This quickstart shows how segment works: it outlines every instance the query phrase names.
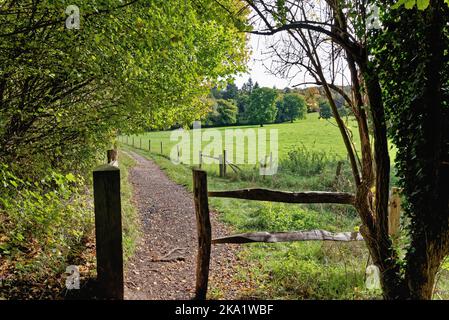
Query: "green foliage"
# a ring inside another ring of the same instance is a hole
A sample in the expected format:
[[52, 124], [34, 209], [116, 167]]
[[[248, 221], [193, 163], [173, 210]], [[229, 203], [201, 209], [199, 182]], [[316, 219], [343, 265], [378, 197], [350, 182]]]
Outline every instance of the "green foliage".
[[326, 225], [331, 228], [329, 231], [335, 230], [331, 222], [332, 217], [324, 215], [315, 211], [302, 208], [296, 208], [294, 209], [290, 206], [281, 204], [265, 203], [260, 206], [260, 207], [256, 212], [256, 217], [253, 223], [255, 229], [271, 232], [291, 231], [310, 230], [322, 228]]
[[238, 90], [237, 86], [233, 83], [228, 83], [226, 87], [226, 89], [223, 93], [223, 99], [228, 100], [236, 100], [238, 96]]
[[320, 118], [327, 119], [329, 119], [333, 117], [332, 109], [331, 108], [328, 101], [324, 99], [321, 99], [319, 102], [319, 110]]
[[[423, 10], [427, 9], [430, 3], [430, 0], [399, 0], [396, 4], [391, 7], [394, 9], [398, 9], [400, 6], [405, 5], [403, 6], [407, 9], [411, 9], [416, 5], [419, 10]], [[449, 3], [449, 1], [447, 0], [444, 2]]]
[[[91, 162], [97, 150], [105, 149], [117, 129], [126, 132], [136, 131], [146, 127], [166, 127], [176, 123], [186, 124], [206, 113], [206, 97], [211, 86], [221, 79], [243, 70], [246, 58], [245, 37], [235, 26], [236, 22], [216, 7], [214, 1], [154, 1], [147, 3], [138, 1], [126, 6], [118, 6], [117, 1], [92, 1], [81, 4], [81, 30], [69, 30], [65, 28], [64, 7], [59, 1], [6, 1], [0, 10], [0, 99], [2, 106], [0, 113], [0, 158], [6, 162], [20, 159], [25, 165], [33, 154], [41, 154], [44, 164], [64, 166], [64, 170], [78, 166], [83, 155]], [[231, 8], [236, 5], [236, 1], [230, 0], [224, 2]]]
[[275, 103], [277, 96], [276, 90], [268, 88], [254, 88], [250, 95], [248, 108], [246, 110], [246, 118], [249, 122], [262, 125], [266, 123], [272, 123], [275, 119], [277, 110]]
[[[432, 1], [426, 10], [390, 10], [383, 15], [383, 24], [389, 29], [372, 36], [370, 40], [375, 65], [379, 73], [386, 109], [386, 114], [390, 124], [389, 134], [397, 147], [396, 165], [399, 186], [403, 188], [402, 193], [405, 199], [404, 212], [408, 222], [406, 226], [411, 242], [408, 247], [407, 264], [419, 263], [423, 256], [428, 256], [428, 247], [443, 247], [442, 240], [448, 232], [448, 218], [449, 214], [447, 192], [449, 187], [448, 170], [441, 164], [449, 160], [449, 96], [448, 92], [449, 84], [449, 8], [440, 1]], [[419, 268], [415, 266], [408, 269], [408, 273], [413, 273]]]
[[[418, 10], [425, 10], [429, 7], [430, 3], [430, 0], [398, 0], [392, 7], [393, 9], [397, 9], [401, 7], [403, 4], [405, 9], [412, 9], [416, 6]], [[444, 4], [445, 2], [448, 6], [449, 4], [449, 0], [444, 0]]]
[[125, 262], [133, 256], [137, 244], [138, 238], [140, 235], [140, 226], [138, 213], [136, 208], [133, 203], [133, 189], [128, 177], [130, 168], [136, 165], [135, 161], [124, 153], [120, 152], [119, 157], [120, 163], [121, 197], [122, 219], [123, 241], [123, 250]]
[[304, 143], [299, 147], [297, 147], [289, 151], [286, 158], [281, 159], [280, 165], [283, 170], [287, 170], [291, 172], [296, 174], [308, 176], [316, 174], [321, 173], [327, 164], [331, 162], [334, 163], [337, 161], [335, 156], [331, 157], [327, 152], [323, 151], [316, 151], [308, 147]]
[[228, 125], [235, 124], [237, 117], [238, 109], [232, 100], [218, 99], [220, 100], [216, 100], [216, 104], [213, 106], [213, 110], [208, 115], [206, 121], [206, 125]]
[[238, 109], [238, 115], [237, 119], [238, 123], [247, 123], [246, 119], [245, 118], [247, 106], [249, 105], [249, 95], [245, 93], [244, 93], [243, 89], [242, 89], [237, 98], [236, 102]]
[[306, 111], [306, 106], [304, 98], [296, 93], [286, 93], [276, 102], [277, 112], [277, 122], [283, 122], [288, 121], [292, 122], [297, 119], [304, 119], [306, 115], [307, 109]]
[[91, 207], [87, 205], [86, 198], [82, 194], [83, 179], [70, 173], [65, 175], [56, 172], [52, 172], [38, 182], [33, 182], [16, 177], [10, 167], [4, 164], [0, 164], [0, 189], [2, 197], [0, 199], [0, 238], [0, 254], [9, 260], [15, 262], [21, 268], [16, 272], [32, 272], [36, 276], [43, 276], [47, 273], [60, 271], [65, 268], [66, 260], [72, 248], [78, 245], [89, 236], [93, 228], [93, 212]]
[[251, 78], [249, 78], [247, 82], [243, 84], [241, 89], [242, 93], [247, 95], [251, 94], [252, 91], [254, 87], [254, 84]]
[[362, 244], [357, 243], [343, 244], [306, 242], [302, 243], [278, 244], [256, 244], [245, 250], [245, 256], [258, 262], [250, 271], [242, 270], [242, 277], [247, 277], [250, 272], [258, 284], [251, 296], [254, 299], [326, 299], [380, 299], [374, 293], [368, 292], [364, 289], [364, 276], [367, 253]]
[[279, 26], [280, 26], [286, 23], [288, 8], [285, 4], [286, 4], [286, 1], [284, 0], [276, 0], [276, 9], [277, 9], [275, 17], [277, 21]]
[[[49, 269], [60, 269], [72, 250], [90, 230], [93, 225], [88, 188], [82, 184], [91, 184], [80, 178], [88, 176], [100, 157], [104, 162], [104, 152], [113, 145], [117, 131], [129, 133], [141, 131], [145, 128], [162, 128], [177, 124], [185, 124], [206, 114], [208, 105], [207, 96], [211, 88], [223, 79], [227, 81], [235, 72], [244, 71], [247, 57], [245, 35], [238, 31], [248, 12], [244, 10], [232, 18], [211, 0], [187, 1], [166, 0], [121, 2], [114, 0], [74, 2], [46, 0], [40, 1], [19, 1], [5, 0], [0, 5], [0, 162], [15, 165], [0, 168], [0, 236], [1, 272], [5, 256], [13, 262], [12, 275], [16, 271], [32, 270], [31, 277], [43, 274], [57, 276], [57, 272], [50, 273]], [[66, 28], [64, 11], [70, 3], [80, 7], [81, 25], [79, 30]], [[125, 253], [132, 251], [133, 225], [125, 225]], [[240, 9], [238, 0], [223, 0], [223, 4], [233, 11]], [[124, 212], [132, 216], [131, 208], [127, 205]]]

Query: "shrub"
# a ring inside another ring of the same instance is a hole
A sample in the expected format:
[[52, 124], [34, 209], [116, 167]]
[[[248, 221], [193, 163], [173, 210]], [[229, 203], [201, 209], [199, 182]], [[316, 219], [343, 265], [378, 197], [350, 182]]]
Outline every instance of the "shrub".
[[[25, 272], [31, 274], [36, 279], [52, 273], [64, 270], [68, 258], [74, 249], [87, 238], [93, 229], [93, 214], [87, 203], [81, 188], [84, 184], [83, 179], [70, 173], [65, 175], [53, 172], [39, 181], [32, 182], [18, 178], [6, 164], [0, 164], [0, 236], [0, 256], [7, 258], [16, 274], [26, 276]], [[20, 275], [15, 280], [20, 279]]]
[[324, 99], [321, 99], [319, 102], [319, 110], [320, 118], [327, 119], [329, 119], [333, 117], [332, 110], [330, 106], [328, 101]]
[[280, 164], [280, 168], [284, 171], [289, 171], [301, 175], [309, 176], [321, 173], [327, 164], [333, 164], [336, 160], [336, 156], [333, 157], [323, 151], [319, 151], [311, 150], [303, 144], [299, 147], [297, 147], [289, 151], [285, 159], [281, 159]]
[[228, 125], [235, 124], [237, 117], [238, 109], [234, 102], [229, 100], [218, 99], [220, 100], [216, 100], [216, 104], [213, 106], [213, 110], [209, 113], [207, 118], [205, 122], [206, 125]]
[[294, 231], [309, 230], [325, 228], [329, 231], [335, 229], [334, 225], [336, 224], [333, 216], [323, 214], [317, 211], [314, 211], [299, 207], [285, 204], [277, 204], [267, 203], [262, 205], [256, 213], [257, 215], [257, 219], [255, 224], [260, 231], [274, 231], [278, 232], [283, 231]]

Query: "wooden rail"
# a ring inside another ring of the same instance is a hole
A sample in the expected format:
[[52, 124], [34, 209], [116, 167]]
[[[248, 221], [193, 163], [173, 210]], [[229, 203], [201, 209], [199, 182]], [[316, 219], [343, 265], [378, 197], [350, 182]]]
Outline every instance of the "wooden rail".
[[218, 160], [219, 164], [219, 176], [222, 177], [226, 177], [227, 173], [227, 166], [229, 166], [236, 174], [240, 170], [241, 172], [241, 168], [227, 160], [227, 157], [226, 150], [223, 150], [223, 153], [217, 157], [212, 156], [203, 154], [202, 151], [199, 151], [199, 168], [201, 169], [203, 161], [202, 160], [203, 157]]
[[231, 243], [238, 244], [258, 242], [273, 243], [282, 242], [305, 241], [362, 241], [364, 240], [361, 234], [357, 232], [347, 232], [333, 233], [323, 230], [311, 230], [309, 231], [277, 232], [272, 233], [266, 232], [259, 232], [239, 234], [218, 238], [212, 240], [212, 244], [218, 244]]
[[[211, 239], [211, 228], [209, 216], [208, 197], [219, 197], [278, 202], [295, 203], [330, 203], [350, 205], [354, 205], [355, 196], [349, 193], [312, 191], [306, 192], [290, 192], [262, 189], [247, 189], [227, 191], [207, 191], [207, 172], [193, 169], [195, 210], [197, 218], [198, 236], [198, 244], [196, 295], [197, 299], [206, 299], [210, 259], [211, 244], [224, 244], [228, 243], [241, 244], [259, 242], [269, 243], [301, 241], [364, 241], [363, 236], [358, 232], [342, 232], [334, 233], [324, 230], [317, 230], [282, 232], [260, 232], [244, 233]], [[400, 201], [398, 189], [393, 189], [390, 200], [389, 219], [389, 233], [393, 236], [398, 232], [400, 225]]]
[[211, 228], [208, 203], [208, 197], [219, 197], [266, 201], [294, 203], [333, 203], [354, 205], [355, 198], [353, 194], [337, 192], [287, 192], [263, 189], [247, 189], [228, 191], [214, 191], [208, 192], [207, 187], [207, 173], [201, 170], [193, 169], [193, 182], [194, 198], [198, 235], [198, 249], [196, 279], [196, 299], [206, 299], [210, 260], [211, 244], [236, 243], [241, 244], [255, 242], [280, 242], [303, 241], [317, 240], [332, 241], [362, 241], [363, 237], [358, 232], [347, 232], [333, 233], [323, 230], [284, 232], [268, 233], [270, 232], [259, 232], [240, 234], [223, 237], [211, 240]]
[[209, 197], [215, 197], [232, 198], [252, 200], [276, 202], [295, 203], [324, 203], [345, 204], [350, 205], [354, 204], [355, 198], [354, 194], [339, 192], [320, 192], [316, 191], [302, 192], [288, 192], [265, 189], [253, 188], [255, 189], [246, 189], [227, 191], [211, 191], [208, 193]]

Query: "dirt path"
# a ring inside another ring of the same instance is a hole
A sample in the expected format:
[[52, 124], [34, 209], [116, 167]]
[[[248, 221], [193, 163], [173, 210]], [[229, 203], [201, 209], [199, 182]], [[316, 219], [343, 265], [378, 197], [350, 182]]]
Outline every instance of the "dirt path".
[[[194, 295], [196, 255], [197, 244], [195, 214], [192, 194], [183, 187], [171, 181], [155, 163], [133, 152], [126, 153], [137, 161], [137, 165], [130, 170], [129, 179], [134, 189], [134, 200], [137, 205], [141, 222], [142, 236], [138, 245], [135, 255], [128, 264], [125, 276], [125, 299], [142, 300], [163, 299], [191, 299]], [[212, 248], [211, 270], [210, 281], [214, 287], [220, 288], [219, 298], [233, 299], [238, 297], [237, 292], [239, 286], [232, 277], [236, 270], [233, 264], [241, 264], [237, 257], [239, 248], [235, 246], [221, 245]], [[211, 212], [211, 221], [213, 229], [213, 238], [231, 232], [217, 221], [216, 213]], [[229, 285], [232, 281], [235, 285]]]

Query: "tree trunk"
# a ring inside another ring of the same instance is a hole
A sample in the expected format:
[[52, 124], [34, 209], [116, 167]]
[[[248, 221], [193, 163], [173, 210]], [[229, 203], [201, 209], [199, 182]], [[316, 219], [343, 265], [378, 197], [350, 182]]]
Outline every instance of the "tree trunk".
[[[392, 243], [388, 233], [388, 209], [389, 193], [390, 161], [388, 149], [387, 131], [381, 90], [378, 77], [375, 70], [365, 65], [362, 69], [364, 77], [373, 120], [374, 134], [375, 166], [376, 170], [375, 175], [376, 186], [373, 204], [372, 215], [373, 225], [367, 225], [366, 235], [367, 237], [367, 245], [374, 262], [379, 268], [381, 275], [381, 282], [384, 298], [389, 300], [394, 299], [403, 299], [408, 298], [408, 294], [404, 284], [404, 279], [401, 277], [397, 254], [392, 247]], [[369, 203], [367, 208], [363, 205], [358, 209], [362, 211], [370, 210], [371, 203]], [[370, 194], [369, 190], [363, 191], [363, 186], [359, 192]]]
[[423, 46], [430, 59], [421, 58], [424, 62], [423, 90], [422, 95], [416, 98], [411, 102], [410, 111], [421, 120], [418, 132], [421, 143], [413, 146], [414, 152], [406, 155], [410, 161], [415, 156], [420, 173], [413, 178], [414, 173], [410, 171], [406, 172], [406, 179], [405, 186], [409, 195], [409, 202], [414, 214], [414, 223], [411, 228], [412, 238], [411, 250], [407, 253], [407, 260], [406, 279], [410, 293], [412, 299], [431, 299], [435, 282], [435, 277], [443, 260], [449, 251], [449, 199], [448, 195], [449, 185], [449, 132], [449, 116], [443, 105], [443, 70], [447, 67], [444, 57], [444, 36], [442, 31], [445, 23], [443, 16], [443, 3], [434, 2], [426, 11], [425, 21], [426, 29]]
[[444, 249], [443, 247], [433, 243], [428, 243], [428, 239], [422, 239], [416, 238], [412, 243], [414, 250], [408, 254], [407, 261], [406, 280], [410, 298], [416, 300], [428, 300], [432, 298], [433, 291], [435, 283], [435, 278], [444, 257]]

